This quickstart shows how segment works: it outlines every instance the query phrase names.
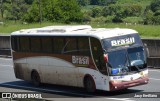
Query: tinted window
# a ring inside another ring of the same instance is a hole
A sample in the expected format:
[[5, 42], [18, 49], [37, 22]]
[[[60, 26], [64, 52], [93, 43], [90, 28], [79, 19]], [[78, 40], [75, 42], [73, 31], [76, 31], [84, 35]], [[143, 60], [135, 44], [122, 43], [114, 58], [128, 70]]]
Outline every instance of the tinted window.
[[85, 55], [90, 56], [90, 50], [88, 37], [84, 38], [78, 38], [78, 46], [79, 54], [81, 55]]
[[91, 38], [91, 43], [92, 53], [94, 60], [95, 63], [97, 67], [102, 74], [107, 74], [106, 63], [104, 61], [103, 54], [104, 56], [103, 52], [102, 47], [100, 42], [101, 41], [95, 38]]
[[62, 53], [62, 52], [64, 45], [64, 38], [54, 38], [53, 46], [54, 50], [54, 53]]
[[52, 47], [52, 38], [47, 37], [43, 37], [41, 38], [42, 44], [42, 51], [44, 52], [51, 53], [53, 48]]
[[19, 47], [18, 49], [18, 37], [12, 36], [11, 38], [11, 42], [12, 50], [17, 51], [18, 51]]
[[19, 43], [20, 49], [20, 51], [24, 51], [25, 52], [30, 50], [29, 43], [29, 38], [27, 37], [21, 37], [19, 38], [20, 44]]
[[75, 38], [65, 38], [65, 48], [63, 49], [63, 53], [68, 54], [77, 54], [78, 53], [77, 46], [77, 39]]
[[[40, 38], [36, 37], [32, 37], [30, 38], [31, 42], [31, 51], [34, 52], [40, 52], [41, 50], [41, 43]], [[22, 42], [22, 44], [23, 44], [23, 43]]]

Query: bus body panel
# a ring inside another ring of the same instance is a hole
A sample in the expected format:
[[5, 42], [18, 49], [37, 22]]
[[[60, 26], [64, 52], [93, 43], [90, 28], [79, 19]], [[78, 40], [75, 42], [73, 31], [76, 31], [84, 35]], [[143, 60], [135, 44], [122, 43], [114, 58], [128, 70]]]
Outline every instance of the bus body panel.
[[[44, 56], [45, 57], [40, 56], [40, 57], [25, 58], [17, 60], [14, 61], [15, 64], [19, 64], [21, 68], [20, 74], [24, 75], [22, 76], [18, 76], [16, 77], [22, 79], [26, 80], [31, 81], [31, 74], [32, 70], [36, 70], [39, 73], [41, 80], [42, 83], [56, 84], [73, 86], [84, 87], [83, 83], [84, 77], [84, 76], [88, 74], [92, 76], [96, 84], [96, 89], [103, 90], [109, 90], [109, 86], [107, 80], [108, 82], [108, 77], [104, 75], [99, 73], [99, 71], [92, 69], [81, 67], [76, 67], [70, 64], [70, 63], [63, 60], [52, 57], [48, 57]], [[14, 65], [15, 69], [17, 69], [17, 65]]]
[[[36, 70], [39, 74], [41, 78], [42, 81], [40, 82], [44, 83], [61, 84], [68, 85], [77, 86], [76, 81], [76, 80], [78, 69], [75, 68], [75, 66], [68, 62], [64, 60], [56, 58], [57, 57], [49, 57], [43, 56], [45, 57], [39, 56], [41, 57], [33, 57], [25, 58], [14, 61], [14, 63], [22, 65], [21, 66], [21, 68], [26, 72], [22, 72], [22, 73], [24, 76], [24, 78], [22, 79], [29, 80], [32, 78], [28, 78], [31, 76], [31, 72], [32, 70]], [[16, 65], [15, 67], [17, 67]], [[20, 76], [19, 78], [21, 78]], [[76, 85], [73, 85], [74, 84]]]

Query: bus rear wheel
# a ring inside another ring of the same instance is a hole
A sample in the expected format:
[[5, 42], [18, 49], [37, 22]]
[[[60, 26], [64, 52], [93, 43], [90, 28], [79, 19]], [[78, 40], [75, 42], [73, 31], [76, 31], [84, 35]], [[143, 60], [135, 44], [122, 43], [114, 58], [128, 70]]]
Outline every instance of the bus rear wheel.
[[88, 76], [84, 78], [84, 86], [87, 91], [88, 92], [92, 93], [96, 91], [95, 83], [92, 77]]
[[40, 86], [41, 82], [40, 77], [37, 71], [33, 71], [31, 74], [31, 79], [34, 86]]

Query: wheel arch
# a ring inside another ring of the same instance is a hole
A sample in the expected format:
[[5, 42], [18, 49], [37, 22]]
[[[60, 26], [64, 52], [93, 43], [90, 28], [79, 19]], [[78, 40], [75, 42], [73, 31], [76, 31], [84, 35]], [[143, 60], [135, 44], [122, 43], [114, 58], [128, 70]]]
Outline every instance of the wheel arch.
[[32, 81], [32, 77], [33, 73], [37, 73], [39, 75], [41, 83], [42, 81], [41, 76], [39, 72], [35, 69], [32, 69], [31, 71], [30, 78]]
[[85, 79], [88, 78], [89, 78], [93, 81], [95, 89], [96, 89], [96, 84], [94, 79], [90, 74], [86, 74], [83, 79], [83, 86], [85, 89]]
[[31, 79], [34, 72], [35, 74], [35, 72], [39, 74], [36, 69], [32, 69], [31, 72], [30, 77]]

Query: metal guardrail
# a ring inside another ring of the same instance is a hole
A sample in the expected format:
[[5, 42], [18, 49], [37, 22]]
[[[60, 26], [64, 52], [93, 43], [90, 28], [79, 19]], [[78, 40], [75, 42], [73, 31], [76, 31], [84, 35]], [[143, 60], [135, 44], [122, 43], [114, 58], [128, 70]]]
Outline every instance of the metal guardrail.
[[0, 56], [3, 57], [11, 57], [10, 43], [10, 35], [0, 35]]
[[11, 49], [0, 49], [0, 57], [11, 57]]

